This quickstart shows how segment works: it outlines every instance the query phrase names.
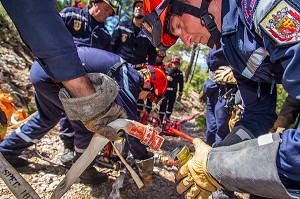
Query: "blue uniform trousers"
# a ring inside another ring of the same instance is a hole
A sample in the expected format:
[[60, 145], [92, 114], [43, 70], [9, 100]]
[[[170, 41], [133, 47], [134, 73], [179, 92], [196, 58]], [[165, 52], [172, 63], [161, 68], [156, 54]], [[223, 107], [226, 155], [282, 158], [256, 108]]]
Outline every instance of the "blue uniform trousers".
[[177, 91], [169, 91], [167, 90], [165, 97], [162, 101], [161, 106], [160, 104], [159, 116], [161, 120], [161, 122], [164, 118], [165, 115], [167, 119], [169, 119], [172, 113], [173, 108], [176, 100], [176, 95]]
[[241, 119], [234, 126], [242, 125], [248, 129], [255, 137], [268, 133], [269, 130], [273, 125], [277, 117], [276, 112], [276, 96], [277, 94], [276, 85], [273, 86], [269, 84], [265, 83], [258, 83], [246, 78], [235, 76], [238, 80], [238, 88], [240, 91], [244, 104], [244, 111]]
[[220, 86], [220, 84], [216, 84], [213, 80], [207, 79], [204, 84], [204, 92], [207, 96], [208, 100], [207, 99], [206, 110], [206, 123], [207, 127], [206, 134], [206, 140], [207, 144], [211, 146], [215, 146], [221, 142], [227, 135], [229, 132], [229, 125], [228, 123], [230, 118], [230, 114], [225, 111], [224, 106], [226, 103], [226, 99], [222, 98], [222, 95], [226, 92], [224, 87]]
[[[32, 65], [31, 70], [30, 77], [34, 87], [35, 87], [35, 102], [37, 107], [38, 113], [31, 119], [26, 123], [20, 127], [10, 135], [6, 137], [4, 141], [0, 143], [0, 150], [2, 154], [6, 157], [20, 155], [22, 151], [37, 142], [50, 130], [58, 123], [60, 119], [64, 112], [62, 105], [58, 97], [59, 88], [58, 85], [54, 84], [37, 62]], [[70, 121], [73, 128], [77, 130], [74, 142], [76, 147], [85, 149], [88, 146], [90, 138], [94, 135], [86, 129], [80, 121]]]

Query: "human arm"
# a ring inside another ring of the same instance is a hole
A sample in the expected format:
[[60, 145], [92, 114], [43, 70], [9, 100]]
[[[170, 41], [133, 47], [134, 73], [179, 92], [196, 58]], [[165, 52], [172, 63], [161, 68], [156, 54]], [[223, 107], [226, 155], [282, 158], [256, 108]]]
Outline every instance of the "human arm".
[[118, 48], [120, 44], [121, 40], [121, 35], [122, 37], [121, 32], [119, 24], [114, 30], [114, 31], [112, 35], [111, 44], [111, 48], [113, 53], [117, 54]]
[[296, 99], [289, 95], [288, 95], [283, 105], [282, 106], [279, 114], [276, 121], [275, 121], [273, 126], [270, 130], [270, 132], [276, 132], [277, 128], [280, 128], [278, 127], [285, 129], [289, 127], [290, 125], [294, 124], [300, 111], [300, 101]]
[[[191, 198], [207, 198], [210, 194], [218, 188], [254, 194], [259, 196], [273, 198], [294, 198], [288, 194], [279, 177], [276, 165], [276, 158], [280, 149], [280, 142], [285, 140], [281, 140], [279, 134], [268, 134], [258, 138], [238, 143], [233, 145], [214, 148], [211, 148], [200, 140], [196, 138], [193, 142], [195, 146], [196, 150], [194, 157], [185, 165], [180, 169], [175, 178], [180, 181], [177, 187], [177, 191], [182, 194], [183, 193]], [[299, 164], [294, 166], [299, 170]]]

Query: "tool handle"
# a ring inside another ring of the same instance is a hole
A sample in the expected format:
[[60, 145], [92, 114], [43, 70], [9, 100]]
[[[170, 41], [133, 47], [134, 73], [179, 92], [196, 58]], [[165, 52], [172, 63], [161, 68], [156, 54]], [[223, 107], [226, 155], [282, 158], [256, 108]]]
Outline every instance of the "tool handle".
[[175, 134], [179, 136], [192, 142], [194, 138], [177, 130], [171, 127], [170, 126], [170, 130]]

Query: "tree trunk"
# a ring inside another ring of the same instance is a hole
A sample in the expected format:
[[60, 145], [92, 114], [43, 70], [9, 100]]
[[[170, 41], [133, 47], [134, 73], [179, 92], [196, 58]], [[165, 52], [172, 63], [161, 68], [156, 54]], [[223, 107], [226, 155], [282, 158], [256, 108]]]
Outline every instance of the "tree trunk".
[[189, 77], [191, 73], [192, 67], [194, 62], [196, 51], [198, 45], [195, 43], [192, 45], [192, 54], [187, 68], [185, 74], [185, 83], [187, 83], [189, 79]]

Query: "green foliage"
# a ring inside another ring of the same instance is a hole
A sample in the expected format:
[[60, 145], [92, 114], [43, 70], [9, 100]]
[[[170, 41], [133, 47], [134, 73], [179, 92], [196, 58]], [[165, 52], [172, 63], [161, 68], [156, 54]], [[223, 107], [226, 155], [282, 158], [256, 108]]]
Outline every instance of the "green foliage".
[[283, 103], [284, 103], [285, 100], [288, 95], [281, 84], [277, 85], [277, 100], [276, 107], [276, 111], [277, 115], [279, 113]]
[[54, 5], [58, 12], [59, 12], [64, 8], [67, 6], [64, 2], [57, 0], [56, 0], [54, 4]]
[[202, 89], [204, 83], [208, 76], [208, 74], [204, 71], [200, 70], [200, 67], [198, 66], [197, 65], [193, 75], [193, 78], [192, 78], [190, 83], [194, 89], [195, 90], [199, 93]]
[[196, 124], [196, 126], [202, 128], [202, 129], [206, 129], [206, 116], [205, 115], [195, 118]]
[[179, 111], [180, 112], [185, 110], [184, 106], [180, 103], [176, 101], [174, 105], [174, 110]]

